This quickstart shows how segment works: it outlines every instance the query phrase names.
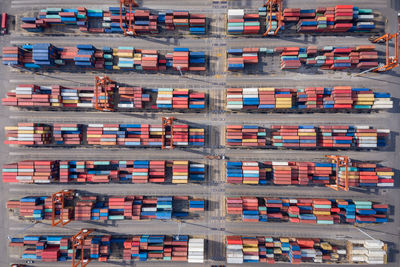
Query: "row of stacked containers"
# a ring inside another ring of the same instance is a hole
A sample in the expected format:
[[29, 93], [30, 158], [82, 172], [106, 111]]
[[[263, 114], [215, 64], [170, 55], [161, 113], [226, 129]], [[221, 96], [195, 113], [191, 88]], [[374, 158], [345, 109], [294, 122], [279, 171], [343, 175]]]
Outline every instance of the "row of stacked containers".
[[308, 125], [273, 125], [267, 128], [256, 125], [228, 125], [226, 128], [226, 145], [230, 147], [270, 148], [276, 147], [283, 148], [313, 148], [336, 149], [367, 149], [384, 147], [388, 144], [390, 133], [390, 129], [375, 129], [369, 126], [332, 125], [322, 125], [318, 126]]
[[386, 223], [388, 220], [388, 205], [377, 203], [370, 201], [346, 199], [348, 200], [335, 199], [299, 198], [243, 197], [226, 197], [226, 205], [227, 215], [235, 216], [239, 216], [243, 222], [284, 222], [314, 224], [351, 224], [374, 223]]
[[[266, 161], [262, 162], [252, 161], [226, 161], [226, 182], [233, 184], [264, 185], [327, 185], [336, 183], [336, 175], [338, 175], [338, 181], [340, 185], [345, 186], [345, 167], [340, 166], [337, 174], [337, 164], [321, 160], [320, 162], [288, 161]], [[394, 169], [382, 166], [376, 163], [351, 161], [346, 171], [348, 171], [348, 185], [352, 187], [394, 187]]]
[[164, 12], [151, 12], [148, 10], [135, 9], [130, 12], [127, 8], [123, 7], [121, 11], [119, 7], [109, 7], [107, 11], [99, 9], [87, 9], [83, 7], [69, 9], [61, 8], [48, 8], [40, 10], [36, 17], [21, 17], [21, 28], [30, 32], [42, 32], [47, 28], [54, 26], [77, 27], [81, 32], [98, 33], [121, 33], [125, 32], [121, 28], [120, 18], [122, 12], [122, 28], [127, 30], [130, 22], [132, 27], [137, 34], [158, 34], [162, 30], [172, 31], [180, 29], [189, 29], [189, 33], [195, 35], [205, 35], [207, 31], [207, 24], [205, 14], [193, 14], [187, 11], [176, 11], [168, 10]]
[[[135, 235], [131, 236], [123, 235], [118, 236], [106, 235], [92, 235], [87, 238], [84, 243], [85, 251], [88, 251], [90, 259], [105, 262], [109, 261], [111, 257], [115, 258], [114, 251], [122, 251], [122, 256], [118, 256], [127, 261], [131, 260], [146, 261], [174, 261], [196, 263], [202, 263], [204, 260], [204, 250], [205, 242], [204, 238], [185, 235]], [[28, 236], [21, 238], [11, 238], [10, 247], [15, 247], [23, 249], [22, 259], [29, 260], [38, 260], [44, 262], [64, 262], [72, 259], [73, 255], [72, 243], [72, 236], [50, 235], [36, 235]]]
[[31, 196], [22, 198], [18, 200], [9, 200], [7, 203], [7, 208], [17, 211], [19, 217], [26, 219], [31, 219], [40, 221], [45, 220], [51, 220], [54, 211], [55, 219], [80, 221], [103, 220], [101, 221], [114, 220], [149, 220], [153, 219], [162, 220], [170, 220], [175, 217], [180, 219], [200, 217], [205, 208], [205, 200], [186, 196], [161, 196], [157, 197], [147, 196], [111, 196], [102, 198], [98, 196], [82, 196], [78, 199], [71, 196], [65, 200], [64, 210], [60, 204], [52, 206], [52, 196]]
[[263, 57], [268, 56], [268, 60], [273, 65], [273, 57], [280, 56], [280, 70], [294, 69], [298, 69], [302, 67], [310, 68], [315, 67], [324, 70], [338, 70], [361, 69], [369, 69], [378, 66], [378, 53], [375, 49], [375, 45], [361, 45], [353, 47], [345, 47], [325, 46], [319, 49], [317, 46], [299, 47], [286, 47], [264, 48], [243, 48], [227, 49], [228, 64], [227, 69], [230, 71], [243, 71], [247, 66], [256, 65], [263, 61]]
[[[314, 33], [312, 34], [325, 33], [335, 34], [342, 33], [366, 33], [373, 32], [376, 28], [376, 20], [379, 15], [374, 13], [372, 9], [365, 9], [350, 5], [338, 5], [333, 7], [321, 7], [314, 9], [288, 8], [283, 9], [283, 24], [279, 30], [279, 33], [291, 32]], [[277, 12], [270, 14], [266, 7], [260, 7], [257, 12], [240, 9], [229, 9], [227, 15], [227, 33], [234, 35], [243, 35], [262, 34], [266, 33], [272, 35], [278, 27]]]
[[332, 87], [318, 87], [296, 88], [277, 88], [273, 87], [251, 88], [230, 88], [226, 89], [226, 109], [238, 111], [269, 110], [286, 110], [290, 109], [295, 111], [302, 110], [332, 110], [350, 109], [354, 110], [389, 109], [393, 108], [393, 103], [389, 93], [377, 92], [369, 88], [353, 88], [350, 86], [336, 86]]
[[139, 49], [132, 47], [120, 47], [116, 48], [106, 47], [99, 49], [89, 44], [80, 44], [73, 47], [57, 47], [49, 43], [39, 43], [35, 44], [27, 44], [20, 46], [4, 47], [2, 60], [4, 65], [33, 69], [50, 68], [74, 67], [100, 70], [153, 71], [165, 71], [168, 69], [187, 71], [205, 71], [207, 66], [205, 52], [190, 52], [188, 48], [174, 48], [172, 52], [167, 52], [163, 54], [156, 50], [144, 49]]
[[[112, 90], [112, 94], [100, 93], [98, 97], [98, 102], [105, 102], [106, 97], [113, 108], [122, 111], [151, 109], [152, 110], [163, 110], [167, 109], [182, 110], [188, 109], [201, 110], [205, 109], [206, 105], [206, 93], [183, 88], [149, 88], [120, 86], [112, 82], [105, 90]], [[47, 108], [94, 108], [96, 103], [95, 96], [95, 88], [90, 86], [84, 87], [61, 86], [61, 85], [42, 86], [33, 84], [18, 84], [16, 88], [7, 93], [6, 98], [2, 99], [3, 105], [27, 108], [38, 107]]]
[[189, 146], [200, 147], [204, 146], [204, 129], [192, 127], [184, 124], [178, 125], [174, 125], [174, 134], [172, 139], [170, 128], [163, 129], [161, 125], [137, 124], [89, 124], [85, 125], [79, 124], [53, 124], [53, 125], [38, 123], [18, 123], [18, 126], [5, 126], [6, 136], [5, 144], [16, 145], [82, 145], [121, 146], [150, 147], [161, 147], [163, 143], [162, 135], [166, 136], [164, 143], [171, 143], [175, 146]]
[[254, 263], [259, 262], [270, 264], [285, 262], [295, 264], [303, 263], [306, 264], [352, 264], [356, 263], [361, 264], [382, 264], [386, 263], [387, 255], [387, 245], [378, 240], [352, 240], [346, 241], [340, 240], [313, 238], [281, 237], [260, 236], [226, 236], [226, 243], [227, 263], [232, 264]]
[[109, 161], [105, 160], [72, 160], [68, 161], [64, 160], [27, 160], [3, 165], [2, 174], [4, 183], [35, 183], [39, 184], [54, 183], [172, 183], [176, 184], [199, 183], [206, 181], [206, 165], [203, 163], [184, 160], [175, 160], [171, 161], [161, 160], [113, 160]]

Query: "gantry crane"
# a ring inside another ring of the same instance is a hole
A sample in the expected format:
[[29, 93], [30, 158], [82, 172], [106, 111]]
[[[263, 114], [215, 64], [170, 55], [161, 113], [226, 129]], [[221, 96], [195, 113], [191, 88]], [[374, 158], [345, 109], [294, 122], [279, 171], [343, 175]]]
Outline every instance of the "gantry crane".
[[[65, 199], [69, 197], [73, 197], [74, 195], [74, 190], [65, 190], [52, 194], [51, 198], [52, 204], [52, 225], [53, 227], [60, 224], [62, 226], [61, 227], [71, 222], [71, 218], [70, 220], [68, 215], [67, 217], [68, 219], [63, 218], [65, 206]], [[60, 211], [61, 209], [60, 215], [58, 220], [56, 220], [56, 205], [59, 204], [61, 205]]]
[[[332, 162], [336, 164], [336, 171], [335, 184], [327, 184], [326, 186], [335, 190], [338, 191], [341, 189], [345, 191], [349, 190], [348, 172], [349, 166], [349, 158], [346, 156], [330, 155], [326, 155], [324, 156], [332, 160]], [[343, 176], [340, 178], [344, 178], [344, 182], [344, 186], [340, 184], [339, 179], [339, 175], [341, 166], [342, 167], [344, 167], [344, 177]]]
[[[113, 93], [114, 88], [110, 85], [115, 81], [113, 81], [107, 76], [101, 77], [95, 76], [95, 89], [94, 93], [95, 109], [101, 111], [113, 111], [114, 109], [114, 105], [113, 101], [114, 95], [114, 91]], [[100, 99], [100, 94], [101, 94], [104, 93], [104, 100]]]
[[[164, 149], [168, 148], [173, 149], [173, 141], [174, 137], [173, 126], [173, 121], [176, 119], [173, 117], [162, 117], [162, 144], [161, 148]], [[170, 141], [169, 146], [166, 146], [166, 128], [169, 127], [170, 135]]]
[[[132, 15], [131, 10], [132, 12], [133, 7], [138, 7], [138, 4], [134, 1], [136, 0], [120, 0], [120, 27], [124, 33], [125, 36], [129, 35], [131, 36], [135, 36], [137, 35], [134, 29], [134, 25], [132, 25], [132, 21], [131, 17]], [[126, 19], [125, 18], [126, 26], [126, 30], [123, 26], [123, 16], [122, 12], [123, 6], [129, 8], [129, 13], [127, 12], [125, 13]]]
[[[86, 238], [95, 230], [91, 229], [82, 229], [82, 230], [71, 238], [72, 246], [72, 254], [73, 252], [72, 261], [72, 267], [77, 267], [80, 265], [81, 267], [85, 267], [86, 266], [90, 263], [91, 259], [85, 257], [84, 248]], [[76, 261], [75, 257], [76, 259], [77, 250], [80, 250], [80, 255], [79, 260]]]
[[[386, 64], [377, 68], [372, 71], [376, 72], [381, 72], [389, 70], [394, 68], [398, 66], [399, 62], [399, 57], [398, 59], [399, 53], [399, 45], [398, 41], [400, 33], [400, 32], [398, 32], [393, 34], [387, 33], [384, 35], [373, 40], [374, 41], [371, 42], [376, 43], [382, 40], [385, 40], [386, 44]], [[389, 43], [391, 39], [394, 39], [394, 56], [392, 57], [388, 54], [390, 54], [389, 47]]]
[[[263, 36], [268, 36], [272, 26], [272, 12], [275, 11], [276, 13], [276, 19], [278, 24], [276, 29], [273, 35], [275, 36], [279, 33], [278, 32], [283, 25], [283, 18], [284, 20], [283, 13], [283, 3], [282, 5], [283, 0], [267, 0], [264, 6], [267, 7], [267, 18], [266, 22], [269, 24]], [[269, 11], [269, 16], [268, 14]]]

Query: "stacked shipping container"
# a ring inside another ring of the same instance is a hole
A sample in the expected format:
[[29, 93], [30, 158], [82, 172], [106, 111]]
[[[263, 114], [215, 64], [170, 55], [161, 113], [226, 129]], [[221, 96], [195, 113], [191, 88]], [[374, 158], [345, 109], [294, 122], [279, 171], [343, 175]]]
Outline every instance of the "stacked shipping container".
[[[84, 251], [90, 254], [90, 259], [102, 262], [107, 262], [110, 257], [126, 260], [153, 261], [151, 260], [166, 261], [185, 261], [202, 263], [203, 259], [198, 252], [204, 251], [204, 239], [200, 238], [195, 238], [185, 235], [174, 236], [158, 235], [111, 236], [109, 235], [96, 236], [89, 236], [84, 242]], [[72, 259], [72, 237], [68, 236], [25, 236], [21, 238], [12, 238], [9, 247], [17, 247], [24, 248], [21, 258], [27, 260], [36, 260], [44, 262], [64, 262]], [[123, 251], [122, 259], [118, 252]]]
[[184, 218], [205, 211], [205, 201], [202, 199], [195, 199], [185, 196], [173, 196], [152, 197], [146, 196], [129, 196], [105, 197], [103, 200], [96, 196], [83, 196], [78, 199], [68, 198], [65, 202], [63, 211], [61, 205], [56, 205], [53, 210], [52, 206], [51, 197], [42, 196], [40, 197], [25, 197], [18, 200], [11, 200], [7, 202], [7, 208], [15, 210], [19, 210], [19, 216], [27, 219], [42, 220], [51, 220], [54, 211], [56, 218], [61, 218], [64, 220], [87, 221], [94, 220], [145, 220], [149, 219], [166, 220], [170, 220], [173, 218]]
[[[264, 54], [274, 57], [278, 53], [280, 57], [280, 66], [282, 70], [289, 69], [297, 69], [303, 66], [310, 67], [317, 67], [323, 70], [365, 69], [369, 69], [378, 66], [378, 55], [374, 45], [361, 45], [354, 47], [342, 47], [326, 46], [322, 48], [319, 48], [315, 46], [310, 46], [306, 48], [296, 47], [277, 47], [272, 49], [268, 48], [255, 48], [229, 49], [227, 54], [228, 58], [228, 70], [233, 71], [239, 71], [244, 69], [244, 63], [255, 64], [262, 61], [260, 57]], [[245, 63], [244, 51], [252, 51], [246, 54], [247, 58]]]
[[[124, 110], [129, 109], [205, 109], [205, 94], [187, 89], [162, 88], [154, 89], [150, 89], [139, 87], [119, 87], [115, 89], [116, 85], [112, 84], [108, 87], [112, 92], [119, 95], [119, 100], [117, 104], [115, 98], [109, 99], [109, 103], [117, 105], [118, 109]], [[29, 107], [75, 108], [93, 108], [95, 103], [94, 95], [95, 87], [66, 87], [58, 85], [52, 86], [40, 86], [32, 84], [22, 84], [17, 86], [15, 90], [7, 93], [7, 97], [2, 99], [3, 104], [8, 106]], [[107, 96], [104, 92], [99, 94], [99, 103], [104, 103]]]
[[244, 10], [240, 9], [229, 9], [228, 12], [228, 26], [227, 30], [228, 34], [258, 34], [260, 30], [260, 25], [259, 14], [257, 13], [249, 13], [245, 14]]
[[[167, 131], [163, 130], [161, 125], [137, 124], [97, 124], [79, 125], [84, 129], [86, 140], [82, 140], [82, 136], [80, 130], [72, 131], [67, 131], [64, 134], [65, 140], [59, 140], [60, 130], [63, 124], [55, 124], [52, 131], [52, 125], [32, 123], [18, 123], [18, 126], [5, 126], [7, 140], [4, 141], [5, 144], [29, 145], [62, 144], [77, 144], [78, 138], [81, 144], [109, 146], [116, 146], [157, 147], [161, 147], [162, 143], [162, 135], [166, 136], [166, 142], [173, 142], [173, 146], [204, 146], [204, 129], [193, 128], [186, 125], [174, 125], [174, 134], [173, 138]], [[76, 129], [67, 124], [65, 129]]]
[[[195, 71], [206, 71], [206, 61], [204, 52], [191, 52], [186, 48], [176, 48], [173, 50], [185, 50], [189, 54], [183, 59], [180, 57], [174, 57], [172, 53], [165, 55], [160, 55], [157, 50], [149, 50], [135, 49], [132, 47], [119, 47], [114, 49], [107, 47], [101, 49], [97, 49], [91, 45], [78, 45], [75, 47], [56, 47], [48, 43], [45, 44], [23, 45], [22, 49], [10, 47], [3, 47], [3, 65], [17, 66], [27, 68], [60, 67], [66, 65], [77, 66], [92, 69], [132, 70], [141, 70], [164, 71], [168, 68], [172, 68], [177, 69], [177, 65], [174, 66], [173, 61], [179, 61], [182, 70]], [[186, 63], [182, 65], [183, 60]]]
[[255, 237], [245, 236], [226, 236], [226, 248], [227, 262], [230, 264], [237, 264], [261, 262], [266, 264], [283, 263], [288, 263], [297, 264], [301, 263], [310, 264], [345, 264], [353, 263], [376, 264], [382, 264], [386, 263], [386, 244], [379, 240], [351, 240], [346, 243], [341, 240], [335, 240], [315, 238], [274, 237], [262, 236]]
[[[285, 8], [283, 11], [283, 24], [278, 33], [292, 32], [313, 33], [313, 34], [324, 33], [330, 33], [335, 34], [339, 33], [370, 32], [374, 30], [376, 25], [374, 19], [375, 15], [372, 9], [364, 9], [350, 5], [339, 5], [332, 7], [319, 7], [315, 9]], [[258, 34], [266, 32], [270, 35], [274, 34], [278, 26], [278, 15], [276, 11], [272, 11], [271, 18], [268, 10], [264, 7], [260, 7], [257, 12], [249, 13], [242, 9], [228, 9], [227, 33], [236, 35], [241, 34]], [[260, 27], [262, 19], [265, 21], [265, 27]]]
[[2, 170], [3, 182], [8, 183], [54, 183], [58, 182], [63, 183], [108, 183], [112, 182], [133, 183], [176, 183], [203, 182], [205, 179], [205, 164], [201, 163], [184, 160], [167, 161], [163, 160], [114, 160], [110, 161], [104, 160], [79, 160], [66, 161], [58, 160], [28, 160], [4, 165]]
[[[46, 29], [54, 25], [73, 26], [77, 26], [81, 32], [100, 33], [123, 33], [120, 22], [120, 15], [121, 11], [119, 7], [109, 7], [108, 11], [99, 9], [89, 9], [82, 7], [75, 8], [48, 8], [40, 10], [38, 17], [22, 17], [22, 21], [21, 28], [31, 32], [42, 32]], [[136, 9], [129, 12], [128, 8], [122, 7], [122, 27], [127, 30], [129, 21], [137, 34], [158, 34], [161, 27], [165, 28], [165, 30], [172, 30], [179, 28], [189, 29], [189, 34], [202, 35], [206, 33], [206, 18], [204, 14], [191, 14], [185, 11], [175, 12], [170, 11], [164, 12], [152, 13], [148, 10], [144, 10]], [[101, 26], [97, 26], [99, 20], [102, 21]]]
[[241, 215], [243, 222], [266, 222], [271, 221], [316, 224], [335, 224], [344, 223], [348, 224], [373, 223], [384, 223], [388, 221], [387, 217], [388, 205], [375, 203], [369, 201], [321, 199], [315, 199], [300, 198], [302, 199], [288, 198], [234, 197], [227, 197], [226, 201], [227, 215]]
[[256, 125], [228, 125], [226, 129], [226, 145], [236, 147], [274, 147], [297, 148], [339, 148], [343, 149], [356, 148], [375, 148], [387, 146], [387, 140], [390, 133], [389, 129], [374, 129], [370, 126], [324, 125], [319, 126], [307, 125], [294, 126], [284, 125], [274, 125], [267, 129]]
[[[238, 162], [228, 161], [226, 164], [226, 179], [228, 183], [239, 184], [259, 184], [264, 185], [268, 184], [283, 185], [303, 185], [334, 184], [336, 177], [336, 163], [318, 162], [274, 161], [257, 162], [255, 161], [242, 161]], [[394, 170], [390, 168], [380, 166], [375, 163], [357, 162], [350, 162], [348, 169], [349, 186], [372, 187], [394, 187]], [[345, 167], [339, 167], [339, 183], [344, 185]]]
[[241, 49], [230, 49], [227, 51], [228, 61], [228, 70], [235, 71], [243, 70], [245, 66], [245, 64], [256, 64], [259, 62], [258, 55], [259, 49], [257, 48], [245, 48]]
[[390, 97], [389, 93], [374, 92], [371, 88], [353, 88], [349, 86], [336, 86], [331, 88], [318, 87], [298, 88], [276, 88], [272, 87], [254, 88], [228, 88], [226, 91], [226, 97], [227, 99], [226, 106], [228, 110], [241, 110], [245, 111], [260, 110], [305, 110], [313, 110], [318, 109], [325, 110], [334, 109], [332, 110], [345, 109], [389, 109], [393, 108], [393, 102]]

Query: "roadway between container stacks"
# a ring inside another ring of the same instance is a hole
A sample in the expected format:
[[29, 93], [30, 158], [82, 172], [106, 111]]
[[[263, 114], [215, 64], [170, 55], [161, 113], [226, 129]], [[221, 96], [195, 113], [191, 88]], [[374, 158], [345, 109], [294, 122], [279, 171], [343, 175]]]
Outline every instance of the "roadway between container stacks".
[[[96, 47], [100, 48], [104, 46], [109, 46], [116, 48], [119, 46], [132, 46], [138, 49], [150, 49], [169, 50], [175, 47], [186, 47], [190, 49], [197, 49], [200, 51], [209, 51], [213, 49], [212, 45], [208, 45], [209, 39], [193, 39], [157, 38], [149, 36], [143, 36], [139, 38], [132, 39], [123, 36], [109, 37], [102, 35], [90, 37], [82, 36], [79, 41], [69, 36], [57, 36], [57, 38], [45, 39], [49, 42], [56, 46], [74, 46], [78, 43], [92, 44]], [[367, 45], [371, 43], [367, 39], [357, 37], [347, 36], [338, 38], [334, 36], [321, 36], [315, 41], [308, 41], [303, 37], [297, 37], [286, 40], [283, 38], [276, 39], [254, 38], [224, 38], [226, 41], [227, 48], [260, 47], [272, 48], [280, 46], [290, 47], [292, 46], [301, 47], [305, 47], [309, 45], [324, 46], [346, 46]], [[43, 37], [37, 36], [23, 36], [16, 34], [10, 44], [19, 45], [27, 43], [44, 43]], [[113, 45], [109, 42], [112, 38]], [[378, 45], [377, 48], [382, 47]]]
[[[98, 9], [119, 6], [119, 0], [111, 0], [85, 0], [84, 2], [77, 0], [70, 0], [66, 1], [58, 0], [51, 1], [45, 0], [12, 0], [11, 4], [11, 8], [21, 10], [28, 10], [37, 9], [37, 10], [49, 7], [67, 7], [71, 8], [73, 7], [84, 6], [87, 8], [94, 8]], [[175, 9], [179, 10], [183, 9], [181, 0], [172, 0], [164, 1], [160, 2], [159, 0], [136, 0], [140, 7], [141, 8], [146, 8], [158, 10], [163, 9]], [[206, 1], [186, 0], [185, 5], [191, 9], [189, 10], [211, 10], [209, 7], [212, 1]]]
[[[317, 113], [312, 116], [306, 116], [303, 114], [259, 114], [247, 113], [231, 114], [227, 113], [223, 118], [216, 116], [211, 117], [211, 121], [208, 121], [209, 117], [206, 113], [191, 114], [187, 113], [171, 113], [176, 119], [175, 124], [188, 124], [194, 127], [204, 128], [208, 125], [215, 126], [223, 126], [231, 124], [240, 124], [268, 126], [276, 124], [291, 125], [307, 124], [316, 125], [341, 125], [345, 124], [352, 125], [368, 125], [383, 128], [387, 127], [394, 131], [400, 129], [400, 122], [394, 122], [389, 126], [386, 121], [392, 117], [391, 113], [386, 112], [353, 114], [339, 113], [340, 114], [331, 113], [321, 114]], [[160, 124], [162, 116], [169, 116], [171, 115], [153, 114], [129, 113], [113, 113], [85, 112], [84, 115], [80, 112], [52, 112], [18, 111], [11, 113], [10, 118], [18, 122], [60, 123], [78, 123], [82, 124], [101, 123], [107, 124], [120, 123], [135, 123]], [[284, 115], [285, 121], [281, 121]], [[265, 119], [269, 119], [266, 121], [259, 122]]]

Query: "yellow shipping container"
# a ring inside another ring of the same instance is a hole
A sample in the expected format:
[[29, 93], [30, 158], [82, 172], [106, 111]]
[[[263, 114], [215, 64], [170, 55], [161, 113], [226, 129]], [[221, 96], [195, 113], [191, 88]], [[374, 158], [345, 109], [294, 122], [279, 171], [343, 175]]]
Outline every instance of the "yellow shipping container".
[[280, 238], [280, 241], [283, 243], [288, 243], [289, 241], [289, 239], [287, 238]]
[[313, 214], [318, 215], [331, 215], [331, 212], [329, 211], [313, 211]]
[[314, 132], [298, 132], [298, 136], [316, 136], [316, 133]]
[[5, 130], [18, 130], [18, 126], [5, 126], [5, 128], [4, 126]]
[[88, 134], [87, 137], [96, 138], [101, 138], [102, 135], [100, 134]]
[[245, 247], [243, 248], [243, 252], [258, 252], [258, 246], [254, 247]]
[[181, 165], [188, 165], [188, 161], [174, 161], [174, 165], [178, 164]]
[[380, 176], [394, 176], [394, 172], [377, 172], [377, 175]]
[[245, 143], [257, 143], [257, 139], [242, 139], [242, 142]]
[[251, 181], [243, 180], [243, 184], [258, 184], [258, 181], [257, 180], [253, 181]]
[[377, 135], [377, 133], [356, 133], [356, 136], [363, 137], [376, 137]]
[[172, 183], [179, 184], [187, 184], [188, 182], [188, 180], [172, 180]]
[[332, 250], [332, 246], [328, 243], [324, 242], [323, 241], [320, 245], [323, 250], [327, 250], [328, 251]]
[[36, 132], [33, 130], [18, 130], [18, 134], [33, 134]]
[[127, 58], [125, 57], [132, 58], [133, 57], [133, 53], [122, 52], [118, 52], [117, 55], [119, 57], [124, 57]]
[[274, 248], [273, 253], [274, 254], [278, 254], [278, 255], [282, 254], [282, 250], [279, 248]]
[[172, 174], [180, 176], [181, 175], [188, 175], [188, 172], [175, 172]]
[[71, 104], [75, 103], [78, 103], [78, 100], [71, 100], [65, 99], [67, 100], [63, 100], [63, 103], [73, 103]]

